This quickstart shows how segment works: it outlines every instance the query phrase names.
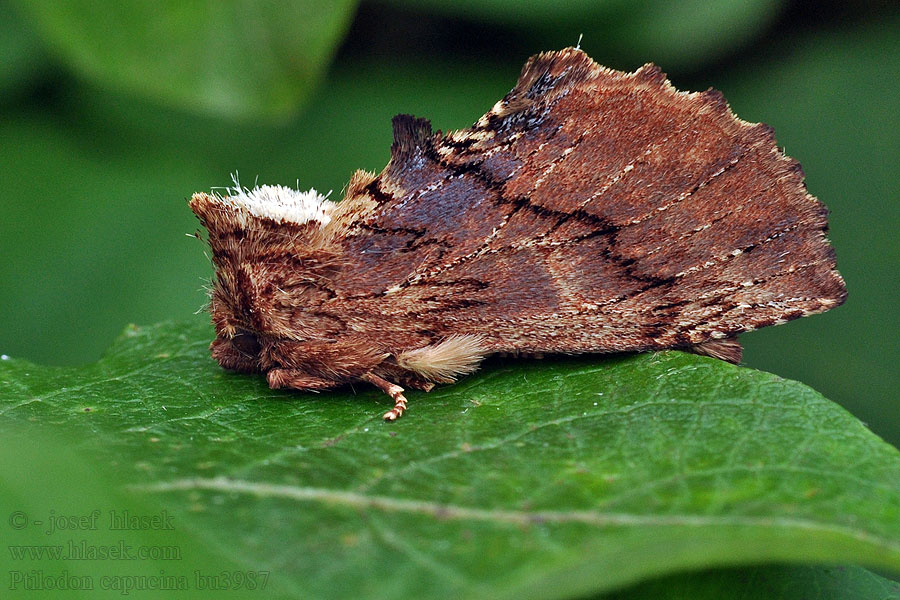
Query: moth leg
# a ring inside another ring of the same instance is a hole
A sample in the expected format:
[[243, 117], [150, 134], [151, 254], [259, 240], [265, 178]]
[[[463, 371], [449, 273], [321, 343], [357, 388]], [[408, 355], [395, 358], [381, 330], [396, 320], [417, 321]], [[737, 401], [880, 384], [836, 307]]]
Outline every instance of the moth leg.
[[426, 381], [417, 377], [405, 377], [399, 379], [399, 383], [406, 387], [429, 392], [436, 387], [434, 383]]
[[742, 356], [742, 347], [736, 336], [719, 339], [711, 339], [706, 342], [689, 347], [687, 350], [696, 354], [708, 356], [732, 363], [737, 364], [741, 362]]
[[387, 394], [393, 399], [395, 403], [393, 408], [382, 416], [385, 421], [394, 421], [401, 416], [407, 407], [407, 400], [403, 395], [404, 389], [398, 385], [392, 383], [370, 372], [363, 374], [362, 379], [374, 385]]
[[291, 369], [277, 369], [270, 369], [266, 374], [267, 381], [271, 389], [290, 388], [300, 390], [322, 390], [335, 387], [336, 383], [333, 381], [313, 376], [299, 370]]

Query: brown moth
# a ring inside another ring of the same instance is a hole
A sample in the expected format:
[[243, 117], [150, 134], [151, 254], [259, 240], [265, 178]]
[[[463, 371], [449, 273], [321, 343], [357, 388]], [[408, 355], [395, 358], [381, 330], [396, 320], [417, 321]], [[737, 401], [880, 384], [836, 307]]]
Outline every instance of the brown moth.
[[355, 172], [340, 203], [279, 186], [231, 189], [226, 194], [195, 193], [189, 204], [208, 231], [216, 273], [209, 306], [217, 336], [211, 345], [212, 356], [226, 369], [265, 374], [271, 387], [318, 391], [363, 379], [386, 391], [396, 404], [383, 418], [395, 420], [408, 406], [401, 385], [426, 390], [474, 371], [485, 356], [496, 353], [610, 353], [680, 348], [739, 363], [741, 350], [736, 334], [830, 309], [841, 304], [847, 294], [827, 238], [827, 209], [806, 191], [801, 166], [778, 150], [770, 127], [736, 119], [720, 92], [685, 93], [675, 90], [658, 67], [648, 64], [631, 74], [603, 68], [576, 48], [536, 55], [526, 63], [515, 87], [469, 129], [433, 134], [429, 121], [402, 114], [394, 118], [391, 160], [381, 173]]

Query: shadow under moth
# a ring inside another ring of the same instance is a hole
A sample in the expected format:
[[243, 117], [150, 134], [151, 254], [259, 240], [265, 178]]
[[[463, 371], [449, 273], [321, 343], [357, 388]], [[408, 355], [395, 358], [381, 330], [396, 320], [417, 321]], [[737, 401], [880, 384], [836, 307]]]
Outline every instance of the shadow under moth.
[[846, 291], [827, 238], [827, 209], [805, 190], [801, 166], [778, 150], [771, 127], [738, 120], [719, 91], [688, 93], [676, 91], [659, 68], [649, 63], [632, 74], [606, 69], [576, 48], [536, 55], [525, 64], [516, 86], [471, 128], [435, 134], [427, 120], [401, 114], [394, 118], [390, 161], [380, 174], [356, 171], [341, 202], [280, 186], [234, 187], [223, 193], [194, 193], [189, 205], [208, 231], [215, 272], [209, 307], [217, 335], [210, 353], [225, 369], [265, 374], [270, 387], [320, 391], [362, 379], [391, 395], [395, 405], [383, 418], [394, 421], [408, 408], [402, 386], [425, 390], [473, 371], [491, 353], [619, 353], [679, 348], [739, 363], [737, 334], [830, 309], [844, 302]]

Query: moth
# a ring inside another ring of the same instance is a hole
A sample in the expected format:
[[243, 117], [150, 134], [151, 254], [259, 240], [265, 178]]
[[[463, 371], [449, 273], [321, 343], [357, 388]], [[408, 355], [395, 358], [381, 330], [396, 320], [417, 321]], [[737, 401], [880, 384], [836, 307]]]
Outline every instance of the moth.
[[404, 387], [426, 390], [474, 371], [486, 356], [497, 353], [622, 353], [678, 348], [738, 363], [742, 354], [737, 334], [831, 309], [844, 302], [846, 291], [827, 238], [827, 208], [807, 192], [800, 165], [778, 150], [771, 127], [738, 120], [719, 91], [677, 92], [660, 69], [651, 63], [630, 74], [599, 66], [580, 49], [571, 48], [530, 57], [513, 89], [470, 128], [435, 134], [427, 120], [403, 114], [394, 117], [391, 157], [382, 173], [355, 172], [341, 202], [280, 186], [234, 187], [226, 192], [194, 193], [188, 204], [208, 231], [215, 272], [209, 308], [216, 333], [210, 353], [224, 369], [265, 375], [270, 387], [320, 391], [356, 381], [367, 381], [390, 395], [395, 405], [383, 417], [394, 421], [407, 409]]

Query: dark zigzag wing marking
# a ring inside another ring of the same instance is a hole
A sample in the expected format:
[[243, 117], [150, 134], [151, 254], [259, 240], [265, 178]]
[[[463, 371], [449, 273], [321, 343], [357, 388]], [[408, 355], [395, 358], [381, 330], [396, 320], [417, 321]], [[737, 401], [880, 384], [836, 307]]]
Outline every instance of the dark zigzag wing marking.
[[[452, 319], [455, 327], [483, 327], [492, 318], [511, 326], [494, 328], [508, 339], [524, 326], [527, 336], [560, 339], [575, 313], [600, 330], [584, 336], [590, 349], [621, 348], [622, 318], [636, 331], [630, 343], [646, 346], [704, 341], [713, 333], [741, 331], [828, 308], [843, 299], [843, 285], [834, 269], [833, 254], [824, 239], [824, 208], [805, 192], [798, 166], [778, 153], [770, 129], [734, 119], [720, 93], [686, 94], [676, 92], [654, 66], [629, 75], [597, 67], [585, 54], [571, 50], [539, 56], [528, 63], [516, 87], [471, 129], [437, 137], [417, 121], [402, 123], [391, 162], [374, 184], [386, 200], [373, 222], [386, 230], [398, 224], [429, 229], [423, 236], [442, 250], [409, 264], [403, 292], [392, 300], [412, 307], [417, 301], [436, 298], [431, 285], [451, 285], [456, 279], [482, 279], [490, 284], [469, 305], [456, 299]], [[442, 326], [440, 307], [431, 311], [434, 328]], [[446, 235], [453, 225], [469, 235]], [[500, 272], [514, 273], [516, 277], [496, 278]], [[613, 330], [618, 338], [601, 335], [604, 330]], [[465, 188], [477, 187], [477, 194], [466, 195]], [[430, 231], [436, 213], [439, 226]]]

